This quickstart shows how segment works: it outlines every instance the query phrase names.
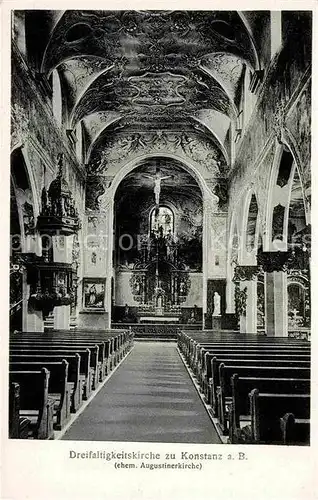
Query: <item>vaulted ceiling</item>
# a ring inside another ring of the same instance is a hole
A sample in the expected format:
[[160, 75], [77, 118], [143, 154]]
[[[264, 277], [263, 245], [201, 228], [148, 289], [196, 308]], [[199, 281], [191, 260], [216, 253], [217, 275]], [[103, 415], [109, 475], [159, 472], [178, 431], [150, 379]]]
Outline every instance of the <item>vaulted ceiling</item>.
[[177, 132], [184, 131], [199, 133], [218, 147], [227, 163], [226, 155], [229, 123], [238, 118], [244, 71], [258, 69], [259, 63], [253, 39], [244, 16], [235, 11], [66, 11], [54, 16], [55, 24], [43, 54], [41, 70], [48, 76], [57, 68], [65, 95], [64, 103], [67, 108], [68, 127], [73, 128], [79, 121], [83, 122], [88, 143], [95, 145], [90, 151], [94, 157], [94, 147], [103, 148], [103, 144], [112, 134], [156, 131]]

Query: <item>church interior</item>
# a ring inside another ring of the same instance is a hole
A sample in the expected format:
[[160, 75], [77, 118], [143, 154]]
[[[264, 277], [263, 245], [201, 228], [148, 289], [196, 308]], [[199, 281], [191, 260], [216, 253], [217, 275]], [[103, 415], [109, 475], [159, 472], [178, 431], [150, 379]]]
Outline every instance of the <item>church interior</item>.
[[11, 107], [9, 437], [19, 439], [45, 439], [243, 444], [310, 444], [310, 414], [311, 96], [312, 23], [311, 11], [184, 11], [14, 10], [11, 21]]

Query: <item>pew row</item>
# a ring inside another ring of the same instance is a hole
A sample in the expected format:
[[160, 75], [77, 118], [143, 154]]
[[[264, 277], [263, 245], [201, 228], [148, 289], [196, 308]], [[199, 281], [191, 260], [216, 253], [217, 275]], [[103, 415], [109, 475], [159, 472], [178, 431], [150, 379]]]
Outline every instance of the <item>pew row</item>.
[[14, 362], [10, 360], [9, 369], [13, 372], [24, 372], [39, 371], [43, 368], [46, 368], [50, 374], [48, 390], [48, 395], [54, 402], [54, 430], [61, 430], [64, 425], [69, 421], [70, 417], [71, 403], [70, 404], [71, 394], [71, 387], [68, 383], [68, 371], [69, 365], [67, 361], [63, 359], [62, 361], [46, 361]]
[[54, 439], [53, 425], [54, 405], [54, 400], [50, 398], [48, 392], [50, 373], [46, 368], [42, 368], [41, 371], [9, 371], [9, 383], [16, 383], [20, 386], [19, 409], [19, 416], [27, 418], [30, 422], [29, 426], [30, 430], [30, 435], [35, 439]]
[[[284, 444], [284, 433], [281, 419], [286, 420], [286, 414], [291, 413], [297, 422], [308, 426], [310, 418], [310, 394], [283, 394], [261, 393], [255, 387], [249, 395], [250, 401], [250, 406], [251, 424], [247, 426], [245, 434], [249, 438], [245, 441], [249, 444]], [[301, 444], [309, 445], [309, 440]], [[241, 432], [244, 433], [244, 427]]]
[[[262, 393], [274, 392], [277, 394], [310, 394], [310, 379], [297, 378], [249, 377], [239, 377], [238, 373], [233, 373], [231, 369], [227, 370], [227, 367], [219, 367], [222, 371], [219, 397], [220, 419], [220, 425], [226, 428], [228, 417], [229, 427], [229, 441], [232, 443], [240, 442], [241, 428], [249, 422], [249, 395], [255, 387]], [[286, 427], [289, 427], [287, 422]]]
[[207, 399], [212, 408], [213, 414], [218, 417], [217, 395], [220, 385], [220, 365], [222, 365], [221, 372], [222, 374], [223, 367], [234, 367], [241, 368], [247, 377], [249, 372], [253, 372], [253, 368], [259, 368], [260, 372], [269, 374], [273, 372], [273, 378], [275, 373], [277, 378], [283, 377], [284, 373], [288, 373], [288, 376], [292, 378], [310, 378], [310, 361], [299, 361], [296, 359], [292, 360], [278, 359], [273, 360], [269, 357], [256, 357], [252, 359], [243, 357], [239, 358], [229, 358], [226, 356], [220, 356], [212, 358], [212, 375], [208, 382], [208, 388]]
[[[49, 410], [53, 420], [52, 426], [56, 430], [62, 429], [70, 417], [70, 413], [75, 413], [80, 407], [83, 400], [87, 400], [90, 395], [131, 348], [133, 344], [133, 335], [127, 330], [117, 331], [79, 331], [73, 332], [60, 330], [52, 332], [18, 332], [10, 335], [10, 353], [9, 360], [11, 373], [20, 378], [25, 377], [24, 383], [10, 382], [10, 409], [9, 413], [10, 429], [9, 435], [16, 438], [29, 437], [40, 439], [54, 438], [52, 432], [47, 432], [48, 438], [42, 431], [43, 424], [36, 410], [19, 408], [21, 392], [27, 400], [30, 391], [27, 387], [27, 383], [33, 375], [46, 369], [49, 375], [48, 392], [47, 399], [49, 403]], [[40, 420], [40, 432], [36, 432], [36, 413]], [[30, 413], [31, 421], [23, 416], [25, 412]], [[24, 435], [21, 425], [22, 421], [31, 426], [25, 425]]]
[[[275, 444], [308, 444], [310, 427], [308, 414], [300, 415], [295, 401], [298, 401], [297, 396], [304, 396], [306, 401], [310, 401], [310, 380], [311, 350], [309, 341], [294, 341], [297, 339], [235, 334], [231, 333], [198, 331], [185, 332], [181, 331], [178, 340], [179, 349], [198, 382], [207, 402], [212, 406], [208, 408], [215, 420], [219, 433], [229, 437], [228, 442], [232, 443], [243, 442], [251, 443], [255, 442]], [[275, 395], [274, 401], [286, 401], [285, 408], [280, 402], [281, 410], [275, 421], [271, 438], [263, 432], [268, 418], [262, 408], [258, 415], [252, 418], [251, 395], [255, 389], [262, 395]], [[233, 384], [237, 378], [241, 380], [239, 393], [234, 391]], [[257, 428], [255, 421], [259, 427], [260, 436], [252, 437], [252, 430]]]
[[20, 385], [16, 382], [11, 382], [9, 385], [9, 438], [23, 439], [27, 439], [29, 435], [30, 421], [28, 418], [20, 416]]

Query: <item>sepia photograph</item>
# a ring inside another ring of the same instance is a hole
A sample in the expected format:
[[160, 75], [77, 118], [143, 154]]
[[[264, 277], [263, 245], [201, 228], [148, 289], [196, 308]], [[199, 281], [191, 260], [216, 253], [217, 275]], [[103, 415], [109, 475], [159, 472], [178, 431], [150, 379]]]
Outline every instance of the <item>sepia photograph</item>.
[[[219, 450], [247, 450], [246, 445], [266, 445], [300, 450], [311, 446], [311, 158], [312, 10], [194, 10], [96, 10], [12, 9], [10, 13], [11, 114], [10, 175], [10, 248], [8, 372], [8, 439], [28, 441], [30, 453], [38, 441], [69, 442], [69, 459], [78, 459], [73, 442], [88, 441], [105, 450], [105, 443], [158, 443], [207, 446], [202, 453], [191, 452], [191, 447], [169, 462], [165, 456], [120, 455], [123, 467], [133, 459], [135, 468], [169, 469], [201, 468], [205, 460], [220, 460]], [[111, 459], [103, 451], [87, 451], [87, 458]]]

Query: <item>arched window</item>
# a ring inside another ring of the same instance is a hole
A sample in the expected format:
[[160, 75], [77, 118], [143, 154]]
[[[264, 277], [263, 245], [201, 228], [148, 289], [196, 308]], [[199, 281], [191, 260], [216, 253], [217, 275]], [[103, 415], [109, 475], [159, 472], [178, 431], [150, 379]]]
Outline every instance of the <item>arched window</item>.
[[174, 234], [174, 215], [171, 209], [165, 206], [159, 206], [159, 209], [155, 208], [152, 210], [150, 218], [150, 233], [154, 232], [156, 235], [165, 236], [169, 234]]

